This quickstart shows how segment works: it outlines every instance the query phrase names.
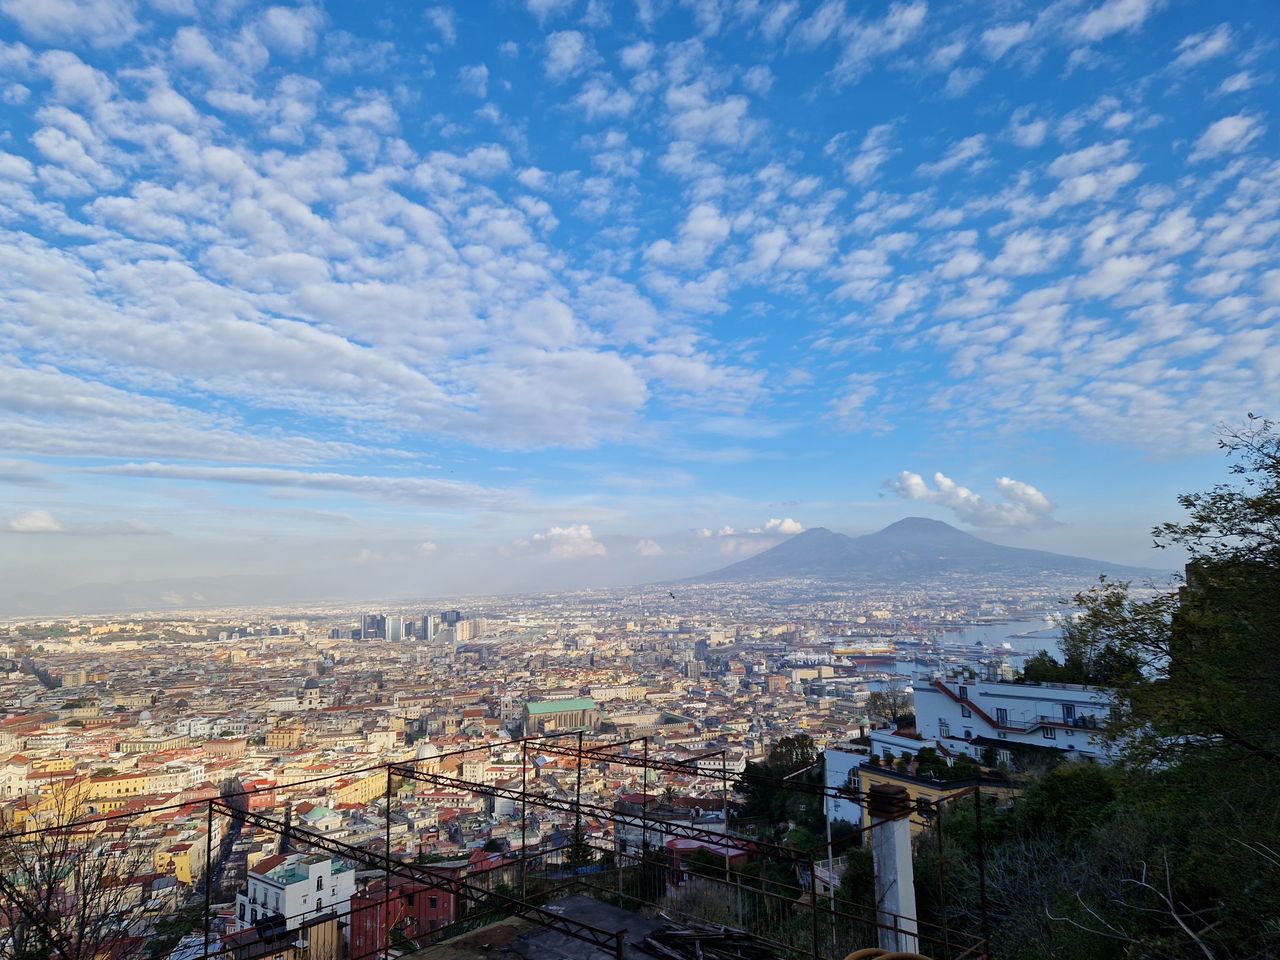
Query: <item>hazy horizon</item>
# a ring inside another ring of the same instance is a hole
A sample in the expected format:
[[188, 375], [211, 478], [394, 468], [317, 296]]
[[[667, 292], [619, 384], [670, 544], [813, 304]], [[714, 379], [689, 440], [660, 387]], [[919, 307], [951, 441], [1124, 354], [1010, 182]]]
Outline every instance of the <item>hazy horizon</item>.
[[121, 0], [0, 1], [0, 617], [149, 585], [185, 600], [222, 590], [255, 605], [311, 597], [487, 595], [674, 580], [714, 570], [818, 525], [856, 536], [908, 515], [930, 516], [999, 543], [1139, 566], [1176, 568], [1181, 557], [1152, 551], [1150, 528], [1179, 515], [1177, 494], [1208, 488], [1227, 476], [1213, 430], [1274, 409], [1280, 390], [1280, 160], [1275, 113], [1277, 22], [1265, 1], [1215, 8], [1188, 0], [1088, 0], [1003, 4], [991, 19], [956, 4], [545, 1], [387, 6]]

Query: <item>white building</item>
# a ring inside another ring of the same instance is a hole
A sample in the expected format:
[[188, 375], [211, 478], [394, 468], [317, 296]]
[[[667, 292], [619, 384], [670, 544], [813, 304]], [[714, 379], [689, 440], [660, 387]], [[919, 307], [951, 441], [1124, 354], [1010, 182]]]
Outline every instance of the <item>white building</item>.
[[266, 916], [283, 915], [289, 930], [296, 929], [306, 922], [331, 912], [344, 916], [349, 912], [351, 898], [355, 892], [355, 871], [344, 864], [324, 855], [288, 854], [267, 857], [248, 871], [247, 891], [237, 894], [235, 921], [238, 929], [244, 929]]
[[[951, 755], [966, 754], [978, 760], [988, 745], [999, 751], [1015, 744], [1061, 750], [1092, 759], [1107, 759], [1108, 749], [1101, 739], [1112, 707], [1105, 690], [1085, 685], [973, 680], [960, 676], [935, 675], [931, 680], [918, 680], [914, 685], [916, 731], [925, 744], [935, 745]], [[887, 749], [897, 757], [906, 748], [900, 739], [877, 731], [872, 735], [873, 747], [882, 756]]]

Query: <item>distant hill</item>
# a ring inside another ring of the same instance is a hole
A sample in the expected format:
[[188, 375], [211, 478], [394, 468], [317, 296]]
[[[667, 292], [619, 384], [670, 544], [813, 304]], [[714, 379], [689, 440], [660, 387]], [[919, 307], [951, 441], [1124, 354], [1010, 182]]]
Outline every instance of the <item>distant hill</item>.
[[716, 571], [689, 579], [693, 582], [755, 581], [802, 578], [835, 580], [856, 579], [895, 581], [940, 574], [987, 574], [1027, 579], [1049, 576], [1076, 576], [1093, 579], [1102, 574], [1121, 579], [1138, 579], [1169, 576], [1167, 572], [996, 544], [956, 529], [945, 522], [910, 516], [872, 534], [853, 538], [824, 528], [812, 528], [756, 555]]

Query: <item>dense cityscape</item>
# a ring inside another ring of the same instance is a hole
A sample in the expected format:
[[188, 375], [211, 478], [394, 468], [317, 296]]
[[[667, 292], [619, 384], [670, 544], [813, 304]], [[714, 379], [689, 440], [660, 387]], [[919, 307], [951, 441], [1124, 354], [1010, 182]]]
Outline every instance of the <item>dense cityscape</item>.
[[1277, 0], [998, 0], [0, 0], [0, 960], [1280, 960], [1280, 98]]
[[[882, 748], [936, 746], [875, 708], [872, 693], [958, 672], [1012, 680], [1029, 650], [1051, 645], [1061, 585], [935, 586], [917, 591], [858, 590], [787, 582], [765, 585], [745, 583], [470, 600], [465, 610], [388, 604], [376, 613], [345, 609], [275, 612], [254, 609], [10, 622], [1, 633], [0, 791], [6, 824], [18, 828], [41, 824], [72, 798], [84, 815], [125, 817], [151, 861], [131, 879], [145, 919], [135, 932], [153, 942], [171, 915], [202, 900], [211, 882], [215, 936], [234, 937], [266, 916], [250, 886], [260, 874], [279, 869], [280, 836], [239, 824], [233, 845], [211, 836], [203, 800], [246, 794], [249, 810], [269, 813], [351, 844], [384, 847], [387, 778], [379, 765], [406, 762], [474, 784], [527, 789], [530, 759], [523, 738], [582, 732], [590, 745], [646, 738], [650, 759], [679, 765], [656, 773], [538, 752], [535, 773], [539, 790], [603, 807], [661, 798], [723, 833], [733, 785], [750, 763], [763, 764], [781, 739], [804, 734], [816, 748], [866, 758], [877, 749], [867, 733], [883, 727]], [[389, 853], [398, 859], [447, 863], [471, 877], [504, 868], [508, 853], [573, 849], [575, 813], [538, 810], [522, 822], [513, 802], [461, 787], [409, 784], [397, 784]], [[327, 904], [339, 917], [357, 916], [378, 898], [348, 870], [350, 885], [312, 907], [283, 910], [292, 931]], [[626, 830], [592, 818], [578, 842], [621, 843]], [[962, 640], [975, 627], [1026, 634], [1020, 646]], [[456, 922], [455, 906], [431, 914], [432, 928]], [[850, 806], [831, 815], [860, 821], [861, 809]]]

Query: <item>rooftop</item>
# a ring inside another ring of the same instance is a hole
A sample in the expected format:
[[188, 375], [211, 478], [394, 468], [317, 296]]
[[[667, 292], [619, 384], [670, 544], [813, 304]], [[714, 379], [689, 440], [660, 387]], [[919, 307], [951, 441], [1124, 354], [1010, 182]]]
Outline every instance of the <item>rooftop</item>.
[[581, 697], [565, 700], [553, 700], [533, 702], [526, 705], [526, 709], [531, 716], [570, 711], [582, 711], [595, 709], [597, 705], [594, 699], [587, 697]]

